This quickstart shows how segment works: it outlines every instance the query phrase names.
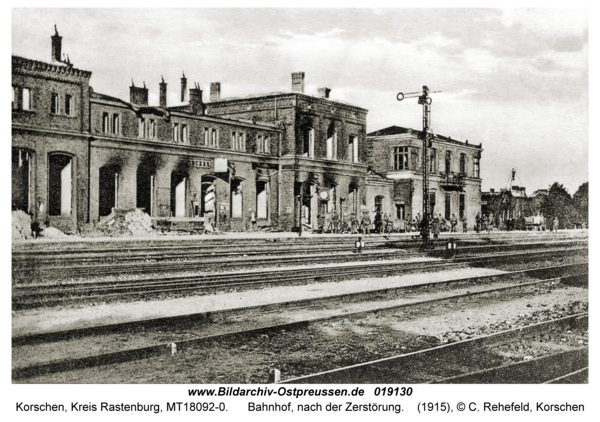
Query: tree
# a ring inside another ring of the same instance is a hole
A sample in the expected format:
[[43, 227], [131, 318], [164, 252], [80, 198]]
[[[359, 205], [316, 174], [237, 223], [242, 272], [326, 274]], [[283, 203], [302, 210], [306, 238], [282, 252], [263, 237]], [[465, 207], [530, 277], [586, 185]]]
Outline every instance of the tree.
[[557, 182], [556, 182], [550, 186], [548, 194], [544, 199], [541, 209], [542, 213], [551, 227], [551, 223], [557, 216], [559, 220], [559, 228], [564, 228], [571, 227], [575, 221], [578, 214], [573, 204], [573, 200], [571, 196], [563, 185]]
[[579, 223], [585, 223], [588, 228], [588, 182], [585, 182], [579, 187], [577, 191], [573, 196], [573, 204], [576, 210], [578, 217]]

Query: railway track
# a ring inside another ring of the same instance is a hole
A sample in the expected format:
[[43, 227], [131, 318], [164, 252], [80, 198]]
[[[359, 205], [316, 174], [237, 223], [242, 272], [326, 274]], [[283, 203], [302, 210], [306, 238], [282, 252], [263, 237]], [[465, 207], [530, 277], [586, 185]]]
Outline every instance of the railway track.
[[[178, 351], [191, 347], [196, 347], [214, 342], [235, 338], [239, 340], [249, 336], [304, 328], [308, 325], [343, 319], [365, 318], [370, 315], [380, 315], [433, 304], [470, 298], [481, 295], [488, 295], [558, 283], [578, 283], [587, 285], [587, 273], [576, 273], [553, 278], [495, 288], [482, 288], [476, 291], [469, 291], [457, 294], [451, 291], [438, 298], [431, 300], [421, 300], [389, 306], [377, 306], [370, 309], [356, 312], [341, 312], [325, 317], [308, 319], [233, 332], [164, 343], [150, 346], [70, 359], [66, 359], [28, 366], [13, 368], [13, 381], [54, 373], [144, 359], [165, 354], [166, 350], [172, 350], [174, 344]], [[66, 340], [72, 341], [75, 337], [97, 335], [113, 330], [129, 332], [146, 324], [158, 324], [166, 327], [181, 323], [182, 318], [187, 318], [189, 323], [196, 320], [187, 316], [149, 321], [141, 321], [115, 326], [86, 328], [82, 330], [71, 330], [34, 336], [24, 336], [20, 338], [13, 338], [13, 348], [23, 345]], [[485, 281], [490, 282], [496, 279], [497, 275], [476, 277], [477, 281], [470, 279], [462, 279], [443, 282], [437, 284], [449, 286], [465, 286], [465, 283], [476, 283], [480, 285]], [[537, 274], [556, 273], [558, 267], [529, 270], [530, 275]], [[561, 271], [569, 273], [569, 269], [575, 272], [581, 270], [581, 265], [563, 267]], [[312, 301], [332, 300], [330, 298], [319, 298]], [[419, 286], [407, 286], [402, 289], [412, 288], [413, 290]], [[506, 339], [504, 332], [497, 335]], [[294, 305], [307, 305], [305, 301]], [[294, 304], [287, 303], [281, 305], [287, 307]], [[425, 290], [432, 286], [420, 286]], [[531, 330], [528, 326], [520, 330]], [[509, 278], [508, 274], [501, 277]], [[65, 346], [70, 349], [70, 343]]]
[[322, 281], [334, 279], [338, 280], [366, 276], [373, 277], [396, 274], [409, 271], [426, 271], [455, 268], [466, 265], [479, 266], [491, 262], [497, 264], [503, 262], [526, 262], [543, 258], [552, 258], [578, 255], [586, 252], [588, 248], [570, 248], [540, 251], [460, 257], [442, 261], [400, 261], [367, 262], [361, 265], [343, 265], [298, 269], [281, 269], [276, 272], [270, 271], [258, 271], [239, 273], [223, 273], [178, 277], [169, 277], [158, 280], [150, 278], [127, 281], [115, 281], [66, 284], [40, 285], [19, 285], [13, 286], [12, 306], [14, 310], [73, 303], [84, 301], [99, 301], [116, 300], [134, 296], [148, 296], [179, 292], [202, 292], [207, 293], [228, 288], [255, 288], [265, 285], [279, 285], [291, 283]]
[[[393, 259], [402, 256], [419, 256], [419, 253], [396, 249], [358, 254], [349, 251], [334, 253], [330, 252], [285, 256], [241, 256], [237, 255], [222, 257], [207, 255], [199, 259], [170, 262], [156, 262], [103, 264], [55, 265], [31, 264], [27, 266], [22, 265], [13, 267], [13, 280], [18, 280], [60, 279], [79, 277], [98, 277], [119, 274], [133, 274], [196, 271], [213, 271], [220, 268], [252, 268], [270, 266], [285, 266], [328, 263], [355, 262], [359, 261]], [[512, 244], [498, 244], [462, 247], [458, 251], [459, 255], [481, 253], [485, 252], [551, 248], [557, 246], [578, 246], [587, 245], [587, 240], [563, 240], [551, 242], [532, 242]], [[428, 251], [429, 256], [440, 256], [446, 252], [442, 249]]]
[[571, 377], [588, 369], [588, 349], [581, 347], [514, 364], [501, 364], [485, 370], [442, 379], [436, 375], [444, 365], [455, 368], [457, 360], [465, 367], [469, 361], [476, 362], [479, 356], [500, 345], [531, 340], [535, 341], [536, 336], [558, 328], [587, 329], [588, 313], [578, 314], [491, 334], [486, 336], [461, 341], [414, 352], [363, 363], [310, 375], [286, 380], [280, 383], [325, 384], [347, 383], [354, 384], [376, 383], [383, 384], [418, 383], [517, 383], [521, 384], [529, 383], [559, 382], [564, 376]]
[[[12, 251], [13, 268], [25, 268], [40, 265], [87, 263], [139, 261], [151, 260], [155, 261], [188, 259], [206, 255], [214, 258], [234, 256], [304, 254], [319, 252], [341, 252], [354, 249], [354, 237], [342, 237], [329, 239], [312, 239], [308, 238], [290, 239], [269, 239], [256, 242], [240, 241], [234, 244], [225, 244], [221, 242], [199, 241], [192, 243], [183, 240], [177, 243], [166, 242], [162, 245], [148, 246], [141, 244], [126, 244], [118, 248], [110, 244], [103, 248], [99, 248], [94, 244], [74, 248], [40, 249], [34, 245], [26, 245], [33, 248], [25, 250], [21, 248]], [[405, 237], [395, 239], [391, 236], [374, 236], [367, 239], [366, 245], [367, 251], [385, 248], [418, 249], [421, 244], [420, 240], [412, 240]], [[505, 236], [497, 235], [490, 237], [464, 235], [456, 238], [462, 246], [473, 246], [479, 244], [502, 244], [508, 241], [513, 242], [532, 241], [532, 236]], [[562, 237], [550, 236], [535, 236], [536, 241], [560, 240]], [[444, 247], [446, 237], [433, 242], [439, 247]], [[575, 240], [571, 237], [564, 240]]]

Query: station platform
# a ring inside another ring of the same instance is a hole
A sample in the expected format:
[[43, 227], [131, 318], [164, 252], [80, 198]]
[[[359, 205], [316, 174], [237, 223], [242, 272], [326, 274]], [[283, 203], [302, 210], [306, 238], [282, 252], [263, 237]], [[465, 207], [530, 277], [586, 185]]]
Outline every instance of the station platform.
[[[300, 237], [297, 233], [289, 232], [220, 232], [216, 233], [190, 235], [184, 234], [177, 235], [169, 234], [157, 234], [152, 236], [138, 237], [131, 236], [125, 237], [89, 237], [69, 236], [68, 238], [54, 239], [47, 239], [41, 238], [37, 239], [17, 240], [12, 241], [13, 248], [25, 249], [29, 245], [46, 245], [93, 244], [110, 243], [118, 245], [132, 243], [151, 243], [156, 244], [180, 241], [184, 242], [205, 241], [222, 241], [226, 242], [237, 239], [244, 240], [257, 240], [286, 239], [292, 241], [303, 239], [309, 239], [356, 238], [360, 236], [366, 241], [370, 239], [382, 239], [391, 240], [395, 239], [406, 240], [419, 237], [417, 232], [385, 234], [371, 234], [367, 235], [357, 234], [324, 234], [305, 232]], [[445, 232], [440, 234], [440, 238], [452, 238], [471, 237], [492, 238], [496, 236], [531, 236], [532, 238], [552, 235], [549, 231], [514, 231], [506, 232], [494, 231], [490, 234], [481, 232], [469, 231], [465, 233], [453, 233]], [[565, 238], [588, 236], [588, 230], [560, 230], [554, 235]]]
[[[268, 305], [276, 303], [312, 299], [412, 285], [502, 273], [504, 271], [482, 268], [461, 268], [445, 271], [439, 271], [431, 273], [418, 273], [380, 278], [368, 278], [335, 282], [327, 282], [293, 286], [283, 286], [237, 292], [221, 293], [212, 295], [184, 297], [157, 301], [139, 301], [124, 303], [112, 303], [92, 306], [84, 305], [80, 308], [47, 308], [13, 312], [12, 323], [12, 337], [47, 333], [57, 331], [90, 327], [159, 318], [181, 316]], [[437, 258], [407, 258], [401, 262], [418, 262], [437, 261]], [[349, 263], [346, 265], [360, 265], [357, 263]]]

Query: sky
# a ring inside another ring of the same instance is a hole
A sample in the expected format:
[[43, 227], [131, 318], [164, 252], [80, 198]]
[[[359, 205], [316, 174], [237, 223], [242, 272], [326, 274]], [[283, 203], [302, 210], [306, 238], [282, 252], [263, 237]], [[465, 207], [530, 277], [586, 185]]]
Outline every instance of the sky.
[[270, 9], [266, 8], [190, 9], [12, 9], [12, 54], [42, 61], [51, 61], [51, 39], [55, 23], [63, 40], [63, 48], [76, 68], [92, 71], [91, 85], [95, 91], [128, 100], [132, 78], [138, 87], [144, 82], [149, 89], [149, 103], [158, 105], [158, 85], [162, 76], [168, 84], [168, 105], [179, 104], [180, 77], [184, 71], [190, 88], [197, 81], [204, 91], [204, 99], [209, 102], [210, 82], [221, 82], [221, 97], [241, 97], [253, 94], [291, 90], [291, 72], [305, 71], [305, 93], [316, 96], [318, 87], [331, 88], [330, 98], [368, 109], [367, 133], [393, 125], [421, 129], [423, 112], [416, 99], [395, 100], [397, 93], [419, 91], [424, 84], [437, 93], [433, 95], [431, 127], [435, 133], [482, 146], [481, 173], [483, 190], [505, 188], [512, 168], [516, 168], [519, 181], [529, 194], [559, 181], [572, 195], [588, 178], [588, 10], [583, 8], [555, 9], [475, 9], [471, 8], [385, 9]]

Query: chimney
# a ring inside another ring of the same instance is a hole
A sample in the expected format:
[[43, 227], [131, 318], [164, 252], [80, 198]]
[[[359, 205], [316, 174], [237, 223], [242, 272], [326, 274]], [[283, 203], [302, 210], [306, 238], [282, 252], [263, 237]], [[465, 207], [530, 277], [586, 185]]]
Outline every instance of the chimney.
[[297, 92], [304, 93], [304, 81], [305, 73], [303, 72], [295, 72], [297, 73], [292, 73], [292, 90], [293, 92]]
[[162, 82], [159, 85], [159, 106], [163, 108], [167, 108], [167, 83], [164, 82], [164, 78], [161, 74], [161, 78]]
[[181, 79], [181, 102], [185, 102], [185, 95], [187, 88], [187, 78], [186, 78], [184, 73], [182, 71], [183, 75]]
[[62, 62], [61, 57], [62, 42], [62, 38], [58, 33], [56, 25], [54, 25], [55, 29], [55, 33], [56, 34], [51, 37], [52, 41], [52, 63], [61, 62]]
[[320, 98], [323, 98], [328, 99], [331, 91], [331, 89], [325, 87], [323, 88], [318, 88], [318, 93]]
[[130, 88], [130, 103], [138, 105], [143, 105], [148, 106], [148, 90], [145, 85], [145, 81], [143, 87], [135, 87], [133, 80], [132, 79], [132, 84]]
[[220, 82], [214, 82], [216, 83], [211, 83], [210, 88], [210, 101], [212, 102], [216, 102], [220, 101], [220, 90], [221, 92]]
[[189, 90], [189, 95], [190, 99], [189, 104], [189, 111], [194, 114], [200, 115], [204, 115], [205, 107], [202, 98], [203, 91], [200, 89], [200, 85], [196, 83], [194, 88]]

